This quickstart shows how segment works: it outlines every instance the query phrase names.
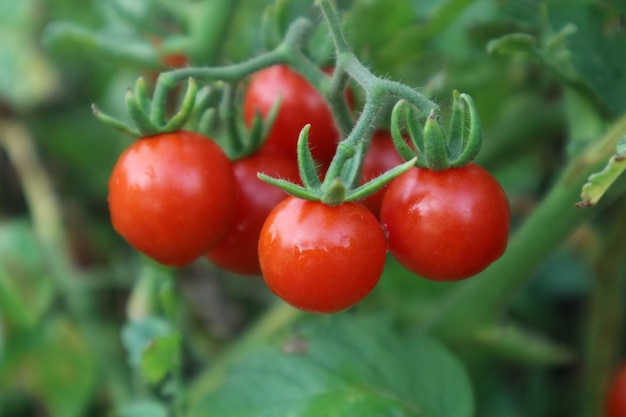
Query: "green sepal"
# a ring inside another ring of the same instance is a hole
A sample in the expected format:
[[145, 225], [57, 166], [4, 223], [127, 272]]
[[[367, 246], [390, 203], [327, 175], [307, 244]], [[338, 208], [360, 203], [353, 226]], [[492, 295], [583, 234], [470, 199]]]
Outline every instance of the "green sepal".
[[459, 98], [459, 93], [456, 89], [453, 92], [453, 101], [451, 115], [447, 147], [452, 158], [457, 158], [462, 153], [465, 133], [465, 125], [466, 117], [463, 104]]
[[300, 132], [297, 144], [297, 158], [299, 167], [299, 171], [302, 182], [305, 187], [311, 189], [319, 189], [321, 185], [317, 172], [316, 165], [309, 148], [308, 143], [308, 137], [310, 128], [310, 124], [306, 124]]
[[[391, 114], [391, 118], [390, 129], [394, 145], [400, 156], [405, 160], [409, 160], [414, 158], [417, 156], [415, 151], [408, 146], [402, 134], [400, 117], [402, 111], [406, 119], [406, 106], [409, 104], [404, 100], [399, 100], [394, 107]], [[413, 141], [412, 135], [411, 138]]]
[[379, 176], [347, 193], [344, 201], [349, 202], [363, 199], [376, 192], [397, 177], [408, 171], [416, 165], [417, 158], [415, 157], [387, 171]]
[[357, 186], [360, 180], [362, 168], [362, 163], [365, 152], [365, 148], [366, 142], [360, 141], [356, 149], [351, 149], [352, 153], [349, 159], [343, 165], [340, 175], [341, 181], [351, 189]]
[[207, 108], [202, 115], [199, 120], [195, 129], [198, 132], [206, 136], [211, 137], [212, 133], [217, 125], [217, 112], [215, 108]]
[[320, 201], [319, 191], [315, 192], [317, 190], [310, 190], [304, 187], [295, 184], [289, 181], [277, 178], [272, 177], [260, 172], [256, 175], [260, 180], [277, 187], [283, 190], [288, 194], [302, 199], [316, 201]]
[[135, 83], [134, 94], [134, 98], [140, 108], [145, 114], [149, 114], [151, 105], [150, 99], [149, 97], [145, 80], [143, 77], [139, 77]]
[[431, 111], [425, 122], [424, 131], [424, 153], [429, 170], [440, 171], [449, 168], [450, 164], [449, 164], [445, 138], [444, 134], [437, 117], [434, 111]]
[[143, 136], [139, 130], [131, 128], [127, 124], [120, 121], [100, 111], [95, 104], [92, 103], [91, 107], [93, 113], [98, 119], [104, 123], [109, 125], [118, 130], [133, 137], [138, 137]]
[[326, 189], [323, 193], [321, 198], [321, 202], [330, 206], [337, 206], [341, 204], [345, 201], [347, 193], [347, 189], [345, 185], [340, 178], [335, 178]]
[[183, 99], [180, 110], [159, 130], [164, 133], [180, 130], [189, 118], [193, 110], [195, 103], [197, 92], [198, 91], [196, 82], [190, 77], [188, 80], [187, 90]]
[[411, 142], [415, 150], [414, 155], [418, 157], [417, 165], [419, 166], [426, 167], [425, 158], [426, 158], [424, 133], [422, 127], [423, 119], [417, 112], [416, 108], [412, 106], [408, 106], [405, 115], [405, 121], [408, 129]]
[[151, 136], [157, 134], [159, 131], [158, 127], [154, 124], [147, 114], [137, 102], [130, 88], [126, 90], [125, 101], [127, 111], [133, 121], [141, 133], [141, 136]]
[[585, 208], [595, 206], [597, 203], [610, 187], [626, 169], [626, 135], [620, 139], [617, 145], [615, 154], [611, 157], [603, 170], [597, 173], [592, 174], [582, 188], [581, 201], [575, 206]]
[[458, 98], [464, 102], [463, 118], [465, 119], [465, 109], [467, 109], [469, 113], [469, 128], [467, 130], [463, 124], [461, 134], [462, 139], [461, 154], [450, 162], [450, 167], [460, 167], [466, 165], [474, 160], [478, 154], [482, 146], [483, 136], [482, 124], [477, 110], [472, 98], [466, 94], [460, 94]]

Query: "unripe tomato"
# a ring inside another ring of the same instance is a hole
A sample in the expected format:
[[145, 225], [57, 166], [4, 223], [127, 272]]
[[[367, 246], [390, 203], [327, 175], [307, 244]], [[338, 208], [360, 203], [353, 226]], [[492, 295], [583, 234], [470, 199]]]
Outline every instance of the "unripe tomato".
[[119, 157], [110, 177], [108, 202], [113, 227], [134, 247], [162, 264], [175, 267], [187, 265], [204, 254], [221, 240], [230, 226], [235, 208], [235, 180], [230, 162], [218, 145], [208, 138], [193, 132], [180, 131], [173, 133], [156, 135], [138, 140]]

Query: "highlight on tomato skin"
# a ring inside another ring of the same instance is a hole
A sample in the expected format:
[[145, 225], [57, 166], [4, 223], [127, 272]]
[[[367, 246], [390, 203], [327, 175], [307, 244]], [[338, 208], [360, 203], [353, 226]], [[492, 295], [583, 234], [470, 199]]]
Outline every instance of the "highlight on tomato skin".
[[185, 266], [203, 255], [221, 240], [230, 226], [235, 208], [235, 179], [230, 161], [218, 145], [207, 137], [194, 132], [180, 131], [139, 139], [126, 149], [118, 159], [110, 176], [108, 201], [112, 225], [116, 231], [126, 239], [129, 244], [163, 265], [174, 267]]
[[486, 170], [472, 163], [462, 167], [437, 171], [421, 168], [413, 168], [391, 182], [385, 194], [381, 211], [381, 221], [387, 233], [390, 252], [405, 268], [422, 277], [437, 281], [454, 281], [464, 279], [479, 273], [503, 255], [507, 246], [510, 223], [510, 210], [507, 197], [501, 186]]
[[299, 183], [299, 175], [297, 163], [293, 159], [281, 154], [266, 152], [257, 153], [234, 162], [233, 167], [237, 185], [237, 202], [233, 221], [224, 238], [207, 254], [207, 258], [220, 268], [243, 275], [256, 276], [262, 274], [258, 258], [258, 242], [261, 229], [265, 220], [273, 208], [288, 195], [284, 191], [259, 179], [257, 175], [260, 171], [270, 176]]
[[338, 206], [329, 206], [320, 202], [303, 200], [295, 197], [287, 197], [271, 212], [263, 226], [259, 241], [259, 258], [264, 279], [269, 289], [286, 302], [304, 311], [316, 313], [332, 313], [345, 310], [355, 305], [368, 295], [377, 284], [384, 268], [386, 256], [386, 241], [382, 228], [372, 213], [360, 203], [344, 203]]
[[[244, 95], [243, 111], [245, 122], [249, 127], [258, 111], [264, 119], [276, 101], [280, 98], [281, 104], [276, 117], [264, 145], [264, 149], [274, 152], [282, 152], [295, 159], [296, 155], [297, 142], [300, 132], [305, 125], [310, 124], [309, 143], [314, 159], [323, 166], [328, 166], [334, 155], [341, 136], [336, 126], [330, 110], [323, 97], [303, 77], [286, 65], [274, 65], [256, 72], [252, 77]], [[346, 96], [349, 106], [352, 106], [352, 94], [347, 91]], [[333, 68], [329, 68], [324, 71], [331, 74]]]

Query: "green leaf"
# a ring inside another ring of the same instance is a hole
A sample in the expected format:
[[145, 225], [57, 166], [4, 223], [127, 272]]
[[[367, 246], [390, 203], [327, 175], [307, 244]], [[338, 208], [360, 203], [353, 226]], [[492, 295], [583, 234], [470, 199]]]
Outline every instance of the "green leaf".
[[569, 25], [575, 25], [577, 31], [568, 35], [568, 39], [572, 62], [578, 74], [605, 103], [613, 110], [619, 112], [626, 110], [626, 62], [623, 58], [624, 45], [626, 44], [626, 30], [619, 25], [612, 24], [615, 18], [611, 11], [598, 5], [585, 2], [561, 1], [547, 2], [548, 16], [552, 25], [557, 31]]
[[171, 371], [179, 365], [179, 356], [181, 340], [181, 334], [162, 319], [154, 317], [147, 317], [143, 319], [127, 323], [122, 332], [122, 340], [128, 352], [130, 364], [138, 368], [145, 379], [150, 383], [158, 383]]
[[191, 407], [190, 416], [255, 417], [361, 416], [462, 417], [473, 415], [474, 405], [470, 384], [464, 370], [457, 360], [438, 343], [424, 335], [415, 332], [400, 336], [392, 331], [391, 321], [379, 316], [363, 317], [344, 314], [330, 317], [318, 317], [306, 324], [280, 348], [276, 346], [260, 347], [229, 370], [222, 385]]
[[18, 389], [37, 399], [44, 415], [71, 417], [79, 417], [84, 415], [97, 382], [96, 365], [81, 336], [68, 321], [57, 320], [45, 323], [33, 331], [20, 333], [7, 340], [5, 350], [0, 358], [0, 391], [5, 392]]
[[626, 135], [619, 142], [616, 149], [616, 153], [610, 158], [605, 168], [600, 172], [593, 174], [589, 177], [588, 182], [582, 187], [581, 201], [576, 205], [580, 207], [590, 207], [595, 205], [626, 168]]
[[181, 337], [179, 333], [175, 333], [170, 335], [153, 338], [143, 351], [141, 359], [141, 370], [143, 375], [147, 381], [154, 384], [160, 382], [170, 372], [177, 368], [180, 364], [179, 357], [181, 341]]
[[53, 283], [46, 274], [38, 243], [31, 227], [26, 221], [18, 220], [0, 224], [0, 317], [4, 318], [9, 325], [19, 329], [33, 327], [39, 323], [41, 317], [49, 307], [54, 297], [54, 287]]
[[157, 402], [145, 400], [128, 404], [122, 407], [115, 415], [115, 417], [167, 417], [168, 413], [164, 406]]
[[21, 110], [30, 108], [49, 98], [58, 91], [58, 81], [56, 72], [39, 47], [37, 38], [39, 29], [37, 24], [38, 6], [35, 1], [31, 0], [20, 1], [19, 4], [6, 0], [0, 0], [0, 75], [0, 101], [5, 101], [11, 106]]

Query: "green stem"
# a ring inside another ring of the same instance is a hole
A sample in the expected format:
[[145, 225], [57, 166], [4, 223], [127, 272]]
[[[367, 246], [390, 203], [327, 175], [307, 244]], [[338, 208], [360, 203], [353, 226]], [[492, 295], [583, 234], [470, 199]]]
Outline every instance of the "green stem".
[[150, 120], [160, 126], [164, 124], [165, 116], [165, 103], [170, 90], [178, 83], [188, 78], [192, 78], [205, 83], [217, 80], [228, 81], [237, 81], [269, 66], [292, 61], [294, 53], [298, 54], [297, 49], [304, 39], [310, 34], [311, 24], [309, 20], [302, 18], [293, 22], [282, 43], [273, 50], [261, 55], [239, 63], [220, 67], [194, 67], [174, 70], [162, 73], [158, 77], [153, 96], [153, 104], [150, 115]]
[[626, 207], [625, 203], [621, 204], [616, 212], [619, 216], [612, 238], [609, 243], [601, 248], [602, 255], [595, 262], [597, 272], [592, 283], [592, 287], [588, 308], [589, 312], [587, 327], [585, 334], [585, 353], [583, 365], [582, 388], [580, 403], [580, 417], [591, 417], [603, 415], [607, 390], [618, 363], [624, 317], [623, 313], [625, 304], [623, 298], [625, 283], [623, 248], [626, 244], [626, 217], [621, 215]]
[[[577, 208], [574, 204], [580, 199], [580, 192], [589, 175], [601, 169], [609, 157], [614, 153], [615, 147], [622, 136], [626, 135], [626, 116], [616, 122], [611, 130], [597, 143], [577, 158], [571, 161], [542, 203], [519, 229], [511, 239], [507, 250], [501, 258], [480, 274], [459, 284], [458, 288], [440, 308], [434, 312], [425, 325], [429, 330], [449, 339], [457, 339], [465, 337], [485, 321], [492, 320], [532, 277], [532, 273], [551, 250], [555, 249], [576, 227], [596, 213], [599, 207], [590, 210]], [[610, 202], [608, 196], [602, 201], [605, 205]]]

